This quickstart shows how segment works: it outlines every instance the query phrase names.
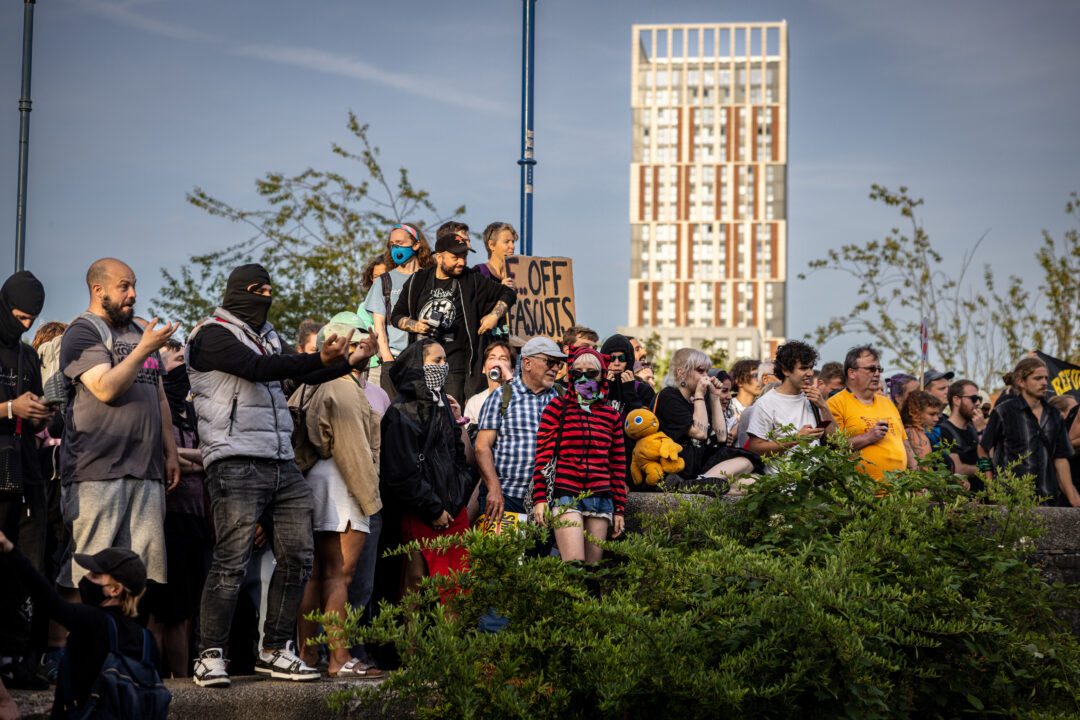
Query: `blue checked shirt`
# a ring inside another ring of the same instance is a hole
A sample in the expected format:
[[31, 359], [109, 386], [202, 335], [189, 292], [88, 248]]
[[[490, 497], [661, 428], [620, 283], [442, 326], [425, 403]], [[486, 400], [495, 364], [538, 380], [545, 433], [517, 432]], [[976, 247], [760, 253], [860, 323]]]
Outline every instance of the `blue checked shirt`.
[[523, 500], [531, 491], [538, 431], [542, 412], [549, 402], [558, 395], [554, 387], [537, 395], [529, 390], [518, 374], [510, 383], [511, 397], [505, 413], [500, 416], [502, 393], [501, 388], [492, 392], [482, 406], [478, 421], [479, 430], [496, 430], [496, 443], [493, 449], [494, 465], [504, 496]]

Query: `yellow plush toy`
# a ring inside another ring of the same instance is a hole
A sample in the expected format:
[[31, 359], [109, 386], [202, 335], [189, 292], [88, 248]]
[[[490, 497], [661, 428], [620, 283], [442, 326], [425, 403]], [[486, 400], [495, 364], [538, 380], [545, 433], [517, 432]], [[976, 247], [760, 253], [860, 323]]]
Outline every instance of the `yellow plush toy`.
[[686, 463], [680, 456], [683, 447], [676, 443], [664, 433], [660, 432], [657, 417], [647, 409], [638, 409], [629, 413], [625, 422], [625, 432], [628, 437], [636, 441], [632, 458], [631, 474], [635, 485], [647, 484], [656, 485], [669, 473], [678, 473], [684, 469]]

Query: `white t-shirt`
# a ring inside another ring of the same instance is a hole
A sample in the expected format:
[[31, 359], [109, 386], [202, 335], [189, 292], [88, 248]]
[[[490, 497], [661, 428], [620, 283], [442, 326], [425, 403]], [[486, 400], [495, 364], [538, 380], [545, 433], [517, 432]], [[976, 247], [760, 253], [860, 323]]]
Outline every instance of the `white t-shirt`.
[[[753, 405], [753, 412], [747, 430], [748, 434], [767, 440], [770, 433], [775, 432], [779, 435], [793, 434], [806, 424], [816, 428], [817, 422], [807, 397], [801, 392], [797, 395], [787, 395], [775, 390], [760, 397]], [[767, 472], [773, 472], [772, 468], [767, 467]], [[816, 440], [810, 444], [818, 444]]]
[[477, 423], [483, 404], [492, 392], [492, 389], [486, 389], [468, 399], [462, 412], [464, 416], [469, 418], [472, 423]]

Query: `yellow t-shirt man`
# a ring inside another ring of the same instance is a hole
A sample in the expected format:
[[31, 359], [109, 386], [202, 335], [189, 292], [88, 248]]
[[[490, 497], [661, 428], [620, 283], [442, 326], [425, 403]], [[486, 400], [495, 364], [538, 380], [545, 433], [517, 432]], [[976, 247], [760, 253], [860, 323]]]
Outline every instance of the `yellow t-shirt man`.
[[882, 439], [859, 450], [862, 459], [860, 465], [865, 472], [880, 483], [885, 472], [905, 469], [907, 465], [907, 455], [904, 445], [905, 433], [898, 410], [890, 399], [875, 393], [873, 405], [864, 404], [848, 390], [843, 390], [828, 400], [829, 409], [841, 430], [854, 435], [865, 433], [878, 422], [888, 421], [888, 431]]

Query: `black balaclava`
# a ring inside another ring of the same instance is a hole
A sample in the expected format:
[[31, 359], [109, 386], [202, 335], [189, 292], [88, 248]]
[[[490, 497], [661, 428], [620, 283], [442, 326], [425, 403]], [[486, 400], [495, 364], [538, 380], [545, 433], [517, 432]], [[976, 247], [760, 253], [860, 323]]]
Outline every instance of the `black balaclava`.
[[260, 264], [247, 264], [235, 268], [229, 276], [221, 306], [257, 332], [261, 331], [266, 322], [272, 298], [251, 292], [249, 288], [270, 283], [270, 275]]
[[26, 328], [12, 315], [12, 310], [18, 310], [29, 315], [37, 316], [41, 312], [45, 298], [45, 291], [39, 280], [30, 271], [19, 271], [9, 277], [0, 289], [0, 344], [10, 347], [18, 343]]

